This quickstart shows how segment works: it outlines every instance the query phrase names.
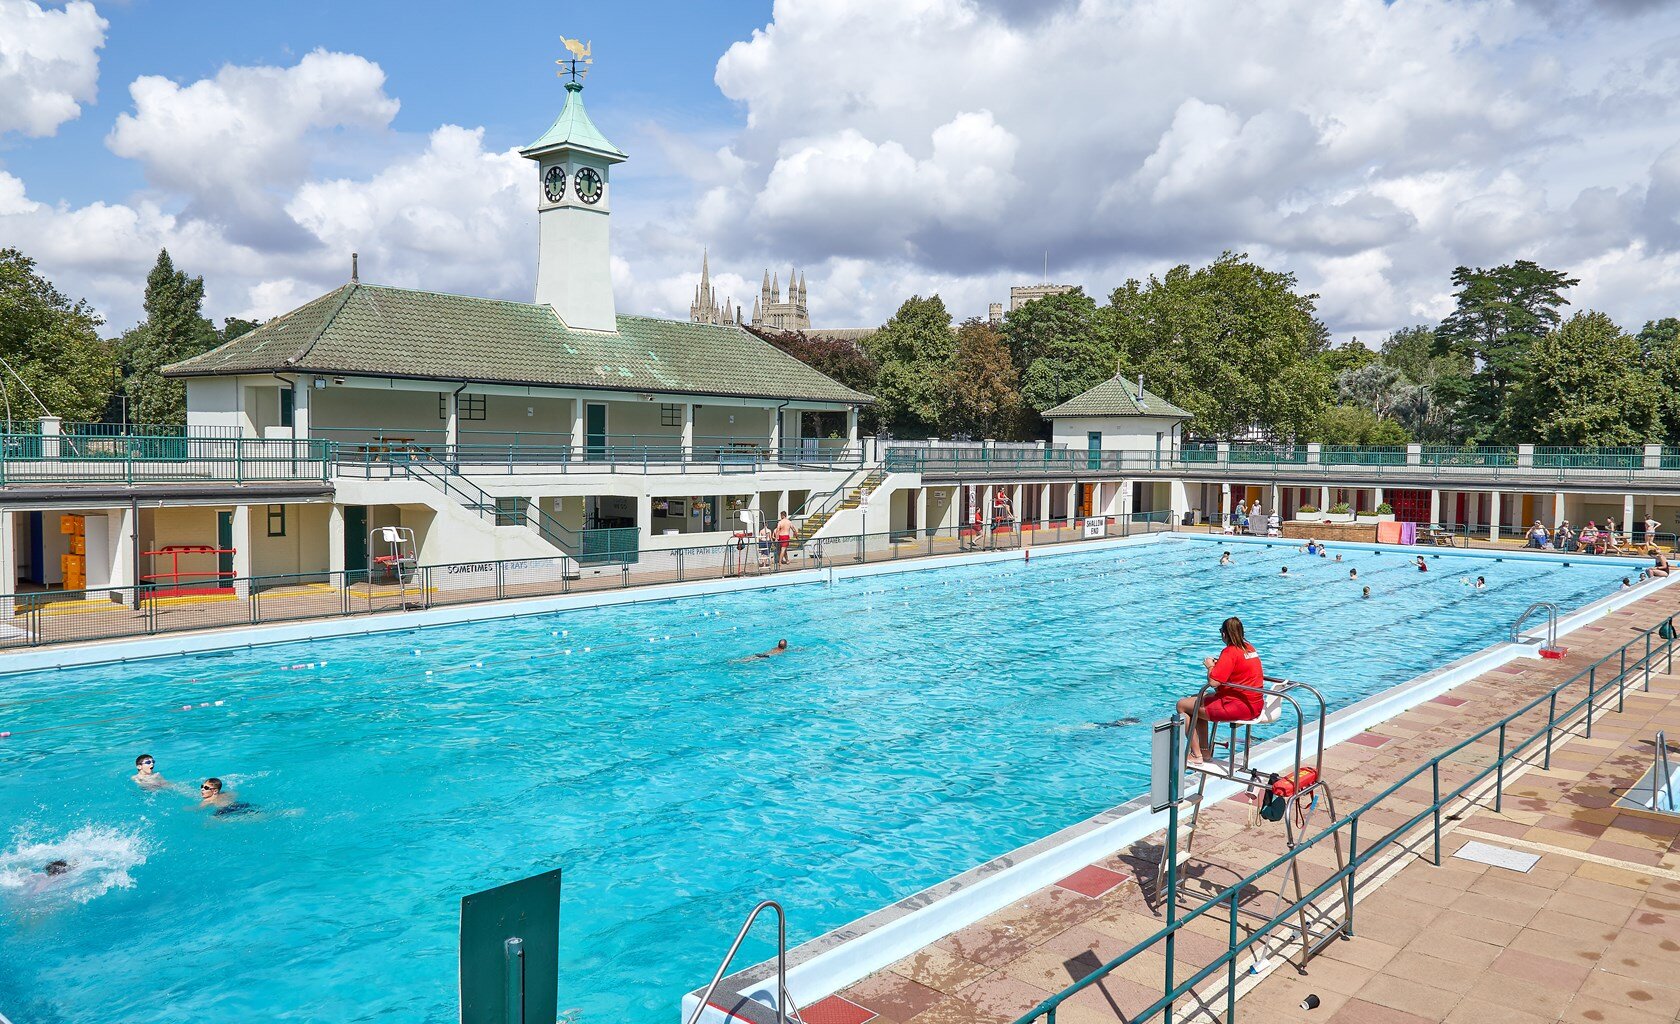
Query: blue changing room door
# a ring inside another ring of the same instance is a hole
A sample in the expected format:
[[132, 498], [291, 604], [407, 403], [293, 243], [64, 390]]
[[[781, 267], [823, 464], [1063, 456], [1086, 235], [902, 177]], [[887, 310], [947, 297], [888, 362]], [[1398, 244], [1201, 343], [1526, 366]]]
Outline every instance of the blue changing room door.
[[1089, 431], [1088, 436], [1088, 468], [1095, 470], [1101, 468], [1102, 435], [1100, 431]]

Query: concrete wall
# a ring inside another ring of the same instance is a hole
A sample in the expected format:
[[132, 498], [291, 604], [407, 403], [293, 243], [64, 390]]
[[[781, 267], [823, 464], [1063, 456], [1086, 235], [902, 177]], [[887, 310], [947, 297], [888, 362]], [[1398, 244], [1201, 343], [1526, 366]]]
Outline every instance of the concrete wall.
[[1162, 433], [1161, 450], [1165, 452], [1174, 446], [1181, 422], [1167, 417], [1133, 417], [1085, 418], [1059, 418], [1052, 421], [1054, 443], [1079, 451], [1087, 450], [1089, 431], [1102, 432], [1102, 451], [1135, 451], [1154, 452], [1156, 448], [1156, 433]]
[[235, 378], [200, 378], [186, 381], [188, 420], [189, 426], [211, 428], [218, 430], [236, 430], [243, 434], [254, 434], [254, 429], [243, 412], [240, 400], [240, 385]]
[[269, 537], [269, 504], [251, 505], [251, 557], [252, 571], [256, 576], [324, 573], [328, 570], [329, 558], [328, 534], [329, 504], [289, 504], [282, 506], [285, 510], [285, 536]]
[[350, 442], [369, 440], [381, 432], [414, 437], [421, 445], [442, 443], [447, 422], [438, 417], [438, 392], [427, 391], [382, 390], [330, 386], [313, 392], [312, 429], [320, 436], [335, 440]]

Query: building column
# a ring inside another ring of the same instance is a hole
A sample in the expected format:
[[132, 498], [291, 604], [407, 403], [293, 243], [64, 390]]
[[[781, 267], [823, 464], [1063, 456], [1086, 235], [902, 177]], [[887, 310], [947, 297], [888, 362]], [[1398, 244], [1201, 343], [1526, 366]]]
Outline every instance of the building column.
[[1331, 503], [1331, 494], [1329, 486], [1321, 486], [1320, 491], [1320, 502], [1319, 511], [1322, 513], [1328, 513]]
[[1379, 506], [1384, 503], [1384, 491], [1382, 487], [1378, 486], [1373, 488], [1373, 497], [1374, 501], [1373, 508], [1373, 512]]
[[770, 418], [770, 425], [769, 448], [772, 461], [779, 460], [782, 440], [782, 412], [775, 407], [769, 410]]
[[793, 510], [790, 506], [790, 492], [786, 490], [779, 491], [778, 505], [775, 511], [777, 518], [784, 512], [792, 514]]
[[1039, 508], [1038, 522], [1042, 525], [1050, 521], [1051, 515], [1051, 485], [1047, 483], [1040, 485], [1038, 494]]
[[343, 507], [335, 502], [329, 509], [328, 530], [328, 557], [329, 573], [341, 573], [346, 570], [345, 559], [345, 521]]
[[1635, 504], [1634, 496], [1630, 494], [1625, 494], [1623, 505], [1622, 532], [1631, 545], [1634, 534], [1633, 523]]
[[1073, 524], [1079, 518], [1078, 499], [1078, 483], [1071, 483], [1066, 486], [1066, 493], [1065, 518], [1069, 524]]
[[1172, 521], [1171, 525], [1175, 526], [1181, 521], [1184, 514], [1190, 511], [1190, 505], [1187, 486], [1182, 480], [1174, 479], [1169, 482], [1169, 515]]
[[447, 449], [453, 452], [459, 444], [459, 394], [453, 390], [447, 394], [446, 403], [446, 428], [445, 445]]
[[253, 574], [251, 515], [251, 506], [244, 504], [234, 505], [231, 524], [233, 545], [235, 549], [233, 560], [233, 571], [236, 579], [235, 596], [244, 599], [250, 596], [248, 580]]
[[130, 507], [110, 509], [111, 572], [109, 576], [111, 588], [125, 590], [133, 587], [135, 583], [136, 537], [138, 526], [136, 510]]
[[573, 400], [573, 412], [571, 434], [570, 440], [573, 460], [582, 461], [585, 457], [585, 423], [584, 419], [585, 403], [583, 397], [577, 397]]
[[1443, 525], [1441, 521], [1441, 490], [1432, 488], [1429, 493], [1429, 525], [1434, 526]]
[[[644, 542], [652, 538], [652, 496], [646, 493], [636, 496], [636, 525], [640, 536]], [[718, 528], [718, 518], [722, 513], [722, 508], [714, 510], [713, 530]]]
[[1281, 493], [1278, 485], [1273, 484], [1270, 493], [1270, 508], [1268, 512], [1278, 514], [1281, 520], [1282, 513], [1281, 502]]
[[859, 412], [856, 406], [848, 408], [846, 413], [847, 427], [847, 441], [848, 447], [855, 448], [859, 445]]
[[15, 517], [18, 513], [0, 510], [0, 565], [3, 565], [4, 577], [0, 577], [0, 621], [9, 624], [15, 612], [13, 595], [17, 588], [17, 567]]
[[1565, 496], [1563, 491], [1555, 491], [1553, 495], [1553, 519], [1552, 528], [1554, 532], [1560, 527], [1565, 517]]
[[1229, 483], [1220, 483], [1220, 524], [1222, 528], [1230, 522], [1231, 512], [1231, 492]]
[[1491, 541], [1497, 541], [1499, 537], [1501, 510], [1501, 493], [1494, 489], [1490, 494], [1489, 534], [1487, 538]]
[[692, 459], [694, 439], [694, 406], [692, 402], [684, 402], [683, 407], [683, 414], [682, 431], [680, 445], [683, 461], [687, 462]]
[[1020, 483], [1013, 486], [1010, 500], [1017, 528], [1018, 530], [1020, 524], [1024, 517], [1022, 507], [1023, 487]]
[[916, 516], [917, 530], [921, 535], [926, 536], [930, 534], [928, 519], [929, 502], [928, 493], [928, 488], [924, 486], [916, 490]]

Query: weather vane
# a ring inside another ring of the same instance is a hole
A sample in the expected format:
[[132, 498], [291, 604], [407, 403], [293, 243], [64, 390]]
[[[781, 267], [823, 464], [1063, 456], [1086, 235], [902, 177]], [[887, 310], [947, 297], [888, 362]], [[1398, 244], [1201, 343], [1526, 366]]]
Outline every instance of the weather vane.
[[588, 66], [592, 64], [591, 51], [591, 43], [561, 37], [563, 45], [571, 56], [555, 61], [562, 69], [556, 74], [560, 77], [570, 76], [573, 81], [581, 82], [588, 72]]

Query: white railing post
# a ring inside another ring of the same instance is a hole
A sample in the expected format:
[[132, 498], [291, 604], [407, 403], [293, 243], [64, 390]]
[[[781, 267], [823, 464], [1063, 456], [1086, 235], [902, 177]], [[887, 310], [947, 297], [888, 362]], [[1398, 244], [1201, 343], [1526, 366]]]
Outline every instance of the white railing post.
[[61, 455], [61, 446], [62, 418], [55, 416], [47, 415], [39, 418], [39, 427], [41, 438], [41, 455], [43, 459], [58, 459]]
[[1406, 445], [1406, 464], [1410, 466], [1421, 465], [1421, 453], [1422, 445], [1417, 443], [1411, 443]]
[[1659, 444], [1646, 444], [1643, 449], [1642, 468], [1648, 471], [1661, 469], [1663, 445]]
[[1306, 460], [1308, 464], [1319, 464], [1321, 461], [1321, 444], [1317, 442], [1308, 442], [1307, 449]]
[[1534, 444], [1518, 444], [1518, 468], [1533, 468]]

